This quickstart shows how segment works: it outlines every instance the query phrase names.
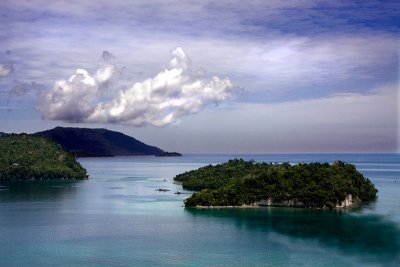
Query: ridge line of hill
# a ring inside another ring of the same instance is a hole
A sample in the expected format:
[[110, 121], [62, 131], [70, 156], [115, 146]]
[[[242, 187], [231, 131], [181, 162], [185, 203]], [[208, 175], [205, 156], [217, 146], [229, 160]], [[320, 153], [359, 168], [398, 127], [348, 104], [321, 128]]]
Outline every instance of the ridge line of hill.
[[124, 156], [159, 155], [176, 156], [181, 154], [174, 152], [167, 152], [157, 147], [146, 144], [135, 138], [119, 132], [110, 130], [103, 128], [89, 128], [61, 127], [59, 126], [52, 129], [35, 133], [34, 135], [42, 136], [52, 140], [60, 144], [65, 149], [69, 151], [77, 157], [101, 157]]

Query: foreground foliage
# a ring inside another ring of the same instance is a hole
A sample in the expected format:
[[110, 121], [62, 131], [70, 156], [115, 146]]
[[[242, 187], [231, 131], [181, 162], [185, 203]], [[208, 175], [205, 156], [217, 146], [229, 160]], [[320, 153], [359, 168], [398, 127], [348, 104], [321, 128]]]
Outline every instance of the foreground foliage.
[[12, 134], [0, 138], [0, 180], [27, 179], [54, 179], [67, 178], [84, 179], [87, 177], [85, 169], [77, 162], [73, 156], [62, 149], [60, 145], [41, 137], [24, 134]]
[[277, 201], [293, 200], [301, 203], [305, 207], [332, 208], [343, 201], [350, 193], [355, 201], [370, 201], [375, 199], [377, 191], [371, 181], [358, 172], [354, 165], [338, 161], [332, 164], [324, 163], [300, 163], [293, 166], [288, 163], [279, 164], [265, 163], [257, 163], [253, 161], [245, 161], [241, 159], [235, 159], [223, 164], [211, 165], [177, 175], [174, 180], [182, 182], [183, 188], [191, 190], [201, 190], [185, 200], [185, 206], [232, 206], [249, 205], [263, 200], [270, 199]]

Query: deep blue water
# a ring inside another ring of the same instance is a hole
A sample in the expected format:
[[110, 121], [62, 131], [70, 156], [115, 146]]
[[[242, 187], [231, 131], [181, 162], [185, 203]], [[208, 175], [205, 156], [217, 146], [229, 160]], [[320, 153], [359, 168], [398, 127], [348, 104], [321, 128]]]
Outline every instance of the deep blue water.
[[[132, 157], [98, 158], [79, 159], [92, 178], [86, 181], [31, 181], [0, 184], [0, 266], [399, 266], [400, 260], [400, 154], [280, 154], [273, 155], [186, 155], [180, 158]], [[374, 182], [379, 191], [377, 201], [357, 209], [331, 211], [288, 208], [228, 209], [184, 209], [182, 201], [188, 196], [172, 194], [176, 191], [182, 190], [181, 186], [172, 182], [173, 175], [209, 164], [219, 163], [235, 157], [272, 162], [332, 162], [338, 159], [355, 164], [360, 171]], [[170, 192], [156, 192], [157, 188], [169, 188]]]

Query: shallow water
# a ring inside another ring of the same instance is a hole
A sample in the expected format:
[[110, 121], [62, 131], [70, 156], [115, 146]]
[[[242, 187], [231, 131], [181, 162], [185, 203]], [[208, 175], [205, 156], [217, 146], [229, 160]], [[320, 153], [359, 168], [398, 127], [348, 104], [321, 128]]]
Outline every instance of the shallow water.
[[[300, 154], [280, 155], [187, 155], [180, 158], [132, 157], [98, 158], [79, 159], [92, 178], [86, 181], [32, 181], [0, 184], [0, 266], [280, 266], [398, 266], [400, 259], [400, 156], [396, 154]], [[231, 209], [184, 209], [182, 201], [189, 195], [175, 195], [175, 191], [182, 191], [181, 185], [172, 183], [173, 175], [209, 164], [219, 163], [235, 157], [276, 162], [331, 162], [337, 159], [356, 164], [359, 170], [374, 182], [379, 191], [377, 201], [359, 209], [336, 211], [310, 210], [287, 208]], [[157, 188], [168, 188], [169, 192], [157, 192]]]

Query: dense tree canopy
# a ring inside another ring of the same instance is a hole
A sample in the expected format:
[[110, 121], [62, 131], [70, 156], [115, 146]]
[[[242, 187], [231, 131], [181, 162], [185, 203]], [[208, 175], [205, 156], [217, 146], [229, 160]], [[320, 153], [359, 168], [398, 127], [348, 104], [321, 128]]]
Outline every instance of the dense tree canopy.
[[60, 145], [54, 142], [38, 136], [33, 136], [25, 134], [12, 134], [0, 138], [0, 180], [27, 179], [51, 179], [70, 178], [83, 179], [87, 178], [86, 171], [75, 159], [72, 155], [62, 149]]
[[223, 164], [211, 165], [177, 175], [174, 179], [181, 182], [185, 189], [202, 191], [195, 193], [185, 201], [185, 206], [236, 206], [253, 204], [263, 200], [270, 199], [277, 201], [293, 200], [305, 207], [325, 207], [332, 208], [343, 201], [350, 193], [355, 201], [369, 201], [375, 199], [377, 191], [371, 181], [358, 172], [354, 165], [338, 161], [332, 164], [324, 163], [299, 163], [293, 166], [288, 163], [279, 164], [267, 163], [257, 163], [253, 161], [245, 161], [241, 159], [235, 159]]

